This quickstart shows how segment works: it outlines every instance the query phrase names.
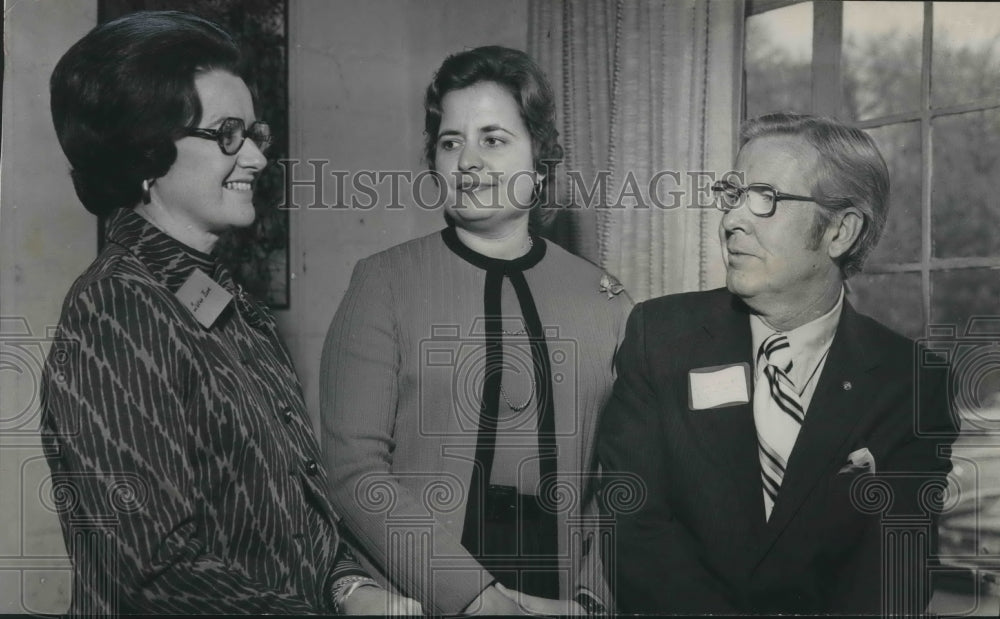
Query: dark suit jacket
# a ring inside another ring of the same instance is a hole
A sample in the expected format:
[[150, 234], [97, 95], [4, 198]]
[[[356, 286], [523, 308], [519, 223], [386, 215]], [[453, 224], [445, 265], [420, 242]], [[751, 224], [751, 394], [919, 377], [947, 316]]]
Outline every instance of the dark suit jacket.
[[[924, 368], [916, 360], [914, 343], [845, 305], [831, 348], [789, 463], [771, 519], [765, 522], [755, 428], [751, 403], [694, 412], [689, 407], [688, 372], [693, 369], [746, 362], [752, 367], [752, 346], [747, 307], [725, 289], [660, 297], [636, 306], [629, 319], [625, 340], [617, 361], [618, 378], [603, 417], [597, 451], [610, 480], [623, 475], [640, 480], [645, 494], [643, 506], [616, 513], [613, 566], [608, 582], [615, 583], [619, 610], [627, 612], [717, 613], [880, 613], [883, 584], [903, 601], [884, 598], [895, 607], [923, 608], [931, 596], [926, 572], [936, 546], [936, 515], [928, 482], [942, 486], [951, 465], [947, 453], [956, 433], [946, 398], [946, 369]], [[896, 545], [885, 546], [890, 578], [882, 579], [883, 536], [893, 536], [907, 513], [919, 534], [903, 541], [916, 544], [918, 559], [895, 560]], [[851, 452], [867, 446], [876, 461], [876, 476], [840, 472]]]

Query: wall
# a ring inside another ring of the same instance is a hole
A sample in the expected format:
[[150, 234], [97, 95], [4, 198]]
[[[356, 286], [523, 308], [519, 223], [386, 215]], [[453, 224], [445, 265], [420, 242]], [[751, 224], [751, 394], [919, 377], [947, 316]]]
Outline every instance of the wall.
[[[72, 281], [96, 254], [96, 222], [77, 202], [49, 117], [48, 78], [58, 58], [96, 23], [96, 1], [5, 0], [5, 62], [0, 173], [0, 387], [0, 613], [63, 613], [69, 598], [68, 565], [56, 516], [47, 506], [47, 469], [37, 439], [38, 379], [47, 329], [56, 323], [62, 298]], [[327, 170], [421, 170], [422, 93], [434, 70], [447, 54], [472, 46], [497, 43], [524, 49], [527, 36], [527, 0], [445, 2], [428, 0], [327, 2], [323, 0], [291, 0], [289, 12], [291, 135], [292, 157], [328, 160]], [[318, 427], [318, 366], [323, 337], [358, 258], [441, 227], [441, 213], [419, 210], [403, 195], [403, 209], [387, 210], [388, 195], [368, 211], [302, 209], [292, 212], [292, 306], [278, 318], [293, 353]]]
[[78, 204], [68, 174], [68, 167], [56, 140], [49, 115], [48, 77], [61, 54], [96, 23], [96, 2], [9, 2], [4, 6], [5, 64], [3, 91], [2, 150], [0, 157], [0, 497], [0, 613], [64, 611], [69, 591], [68, 565], [56, 515], [45, 507], [47, 468], [37, 439], [38, 383], [42, 357], [47, 353], [46, 331], [56, 323], [62, 296], [83, 266], [96, 254], [96, 221]]

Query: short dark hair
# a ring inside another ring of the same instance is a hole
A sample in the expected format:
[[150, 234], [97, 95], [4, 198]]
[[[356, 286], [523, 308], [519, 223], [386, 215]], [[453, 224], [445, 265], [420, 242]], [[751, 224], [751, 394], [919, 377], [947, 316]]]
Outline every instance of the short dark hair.
[[741, 148], [753, 139], [770, 136], [789, 136], [800, 137], [817, 150], [819, 155], [815, 181], [812, 194], [822, 208], [815, 230], [821, 235], [835, 211], [855, 206], [863, 215], [863, 226], [860, 236], [839, 261], [841, 272], [847, 277], [860, 272], [866, 260], [879, 241], [887, 220], [889, 204], [890, 182], [888, 168], [873, 139], [864, 131], [830, 118], [790, 113], [773, 113], [749, 120], [742, 127], [739, 143]]
[[[548, 205], [548, 189], [553, 179], [556, 166], [563, 160], [563, 150], [558, 141], [559, 132], [556, 127], [554, 95], [547, 79], [535, 62], [523, 51], [500, 46], [484, 46], [454, 54], [445, 59], [427, 88], [424, 102], [425, 112], [425, 162], [433, 171], [438, 135], [442, 117], [442, 100], [449, 92], [469, 87], [481, 82], [493, 82], [507, 90], [518, 105], [521, 116], [531, 137], [534, 167], [543, 177], [536, 205]], [[547, 216], [554, 216], [553, 210], [532, 208], [534, 224], [543, 224]]]
[[168, 171], [178, 155], [174, 142], [181, 137], [180, 128], [200, 123], [202, 108], [194, 83], [196, 75], [213, 70], [225, 70], [247, 81], [247, 67], [235, 39], [217, 24], [181, 11], [143, 11], [129, 14], [94, 28], [63, 55], [50, 78], [51, 110], [56, 134], [72, 168], [71, 175], [77, 195], [88, 211], [104, 216], [119, 208], [135, 206], [141, 200], [143, 180], [160, 177]]

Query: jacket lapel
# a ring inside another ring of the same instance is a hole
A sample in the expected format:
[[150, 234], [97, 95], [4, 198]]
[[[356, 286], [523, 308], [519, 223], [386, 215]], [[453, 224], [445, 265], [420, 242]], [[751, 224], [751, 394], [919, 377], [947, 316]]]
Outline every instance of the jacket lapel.
[[877, 351], [866, 351], [863, 332], [858, 315], [849, 303], [845, 300], [842, 316], [825, 364], [797, 440], [790, 456], [780, 491], [766, 528], [766, 532], [761, 549], [762, 555], [766, 553], [789, 523], [815, 485], [831, 467], [831, 463], [866, 410], [859, 399], [864, 391], [861, 387], [866, 379], [865, 374], [878, 363]]
[[[708, 410], [688, 411], [691, 426], [706, 449], [731, 481], [731, 489], [742, 505], [753, 533], [760, 533], [765, 523], [762, 488], [757, 450], [756, 434], [751, 403], [740, 405]], [[707, 317], [702, 326], [704, 345], [696, 345], [684, 353], [689, 356], [691, 369], [710, 366], [746, 363], [752, 368], [752, 342], [747, 309], [736, 297], [732, 297], [732, 305], [726, 305], [722, 314]], [[689, 378], [685, 376], [683, 411], [688, 409]], [[751, 402], [753, 385], [751, 376], [749, 386]]]

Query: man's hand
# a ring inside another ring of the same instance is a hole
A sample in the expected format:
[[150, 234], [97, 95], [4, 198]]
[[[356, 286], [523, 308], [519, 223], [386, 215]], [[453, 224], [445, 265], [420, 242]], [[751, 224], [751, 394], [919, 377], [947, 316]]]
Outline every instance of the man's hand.
[[364, 586], [353, 591], [341, 605], [342, 613], [348, 615], [422, 615], [422, 605], [414, 599], [394, 594], [378, 586]]
[[577, 601], [552, 599], [535, 596], [508, 589], [497, 582], [496, 587], [501, 593], [519, 606], [525, 612], [529, 614], [558, 615], [587, 615], [585, 610]]
[[482, 615], [525, 615], [530, 613], [519, 605], [512, 599], [500, 592], [501, 585], [497, 584], [486, 588], [463, 610], [463, 614]]

